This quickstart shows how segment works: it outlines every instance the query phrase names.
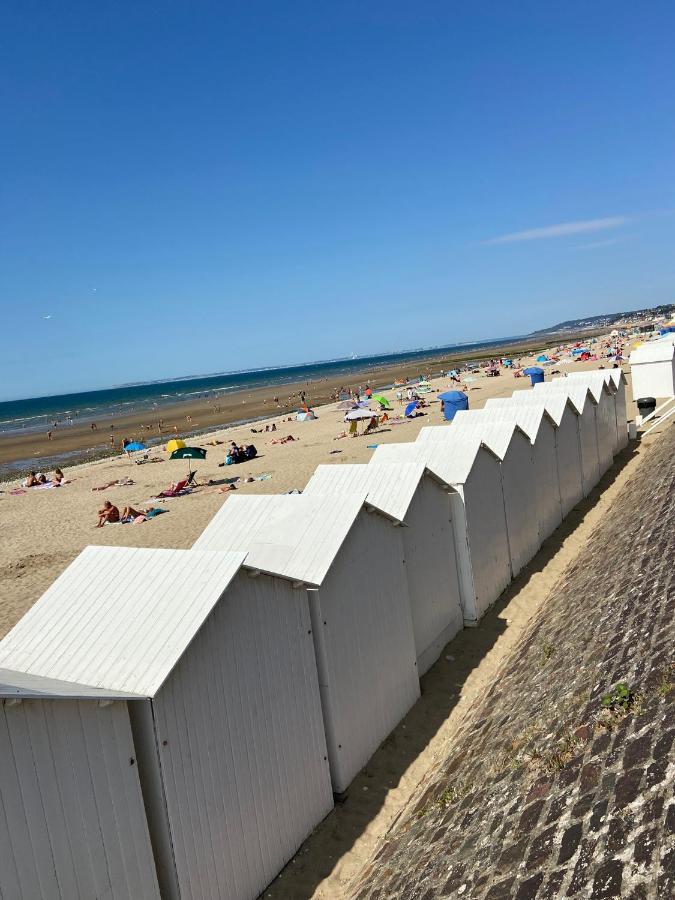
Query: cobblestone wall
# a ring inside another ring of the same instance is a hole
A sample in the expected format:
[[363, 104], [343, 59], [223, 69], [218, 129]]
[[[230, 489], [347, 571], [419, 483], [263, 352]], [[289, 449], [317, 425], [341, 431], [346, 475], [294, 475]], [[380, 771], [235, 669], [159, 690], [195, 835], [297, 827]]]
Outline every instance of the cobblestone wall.
[[412, 813], [398, 824], [361, 877], [357, 900], [450, 897], [529, 900], [561, 897], [620, 898], [675, 898], [675, 752], [675, 656], [673, 643], [675, 604], [675, 427], [659, 439], [609, 515], [555, 591], [504, 672], [457, 737], [453, 753], [430, 778]]

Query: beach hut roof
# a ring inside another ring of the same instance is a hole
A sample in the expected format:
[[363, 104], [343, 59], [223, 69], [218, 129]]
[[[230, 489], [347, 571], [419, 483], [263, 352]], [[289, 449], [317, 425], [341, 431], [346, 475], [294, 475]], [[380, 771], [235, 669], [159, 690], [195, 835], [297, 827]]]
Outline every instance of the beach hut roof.
[[497, 454], [478, 437], [470, 436], [461, 437], [456, 433], [450, 434], [451, 426], [437, 426], [449, 433], [444, 441], [419, 441], [408, 443], [380, 445], [375, 451], [369, 463], [379, 465], [384, 463], [420, 461], [440, 479], [448, 484], [464, 484], [468, 479], [478, 454], [483, 450], [498, 459]]
[[200, 550], [238, 550], [247, 552], [246, 567], [296, 581], [316, 585], [322, 583], [364, 504], [363, 497], [356, 495], [333, 496], [303, 495], [274, 495], [232, 496], [218, 511], [193, 547]]
[[[467, 434], [479, 439], [495, 453], [499, 459], [503, 460], [516, 433], [518, 433], [529, 442], [529, 437], [523, 429], [514, 421], [496, 421], [492, 419], [481, 422], [473, 422], [467, 416], [465, 411], [458, 411], [452, 426], [457, 429], [463, 439]], [[437, 426], [442, 430], [442, 426]]]
[[566, 376], [574, 380], [583, 381], [587, 375], [591, 375], [595, 378], [602, 376], [607, 384], [618, 389], [619, 385], [623, 382], [625, 383], [625, 377], [621, 368], [612, 369], [592, 370], [589, 372], [571, 372]]
[[580, 415], [582, 415], [587, 397], [593, 404], [597, 405], [597, 401], [590, 389], [588, 384], [573, 379], [569, 380], [564, 378], [559, 380], [535, 385], [533, 392], [535, 396], [538, 394], [543, 395], [549, 393], [561, 393], [568, 396]]
[[552, 380], [556, 384], [569, 378], [573, 381], [582, 383], [587, 385], [596, 403], [600, 402], [603, 393], [609, 394], [613, 394], [616, 389], [614, 383], [606, 379], [604, 373], [598, 370], [594, 371], [572, 373], [568, 376], [558, 376]]
[[212, 554], [180, 550], [110, 547], [87, 547], [71, 564], [0, 643], [0, 688], [6, 696], [21, 694], [66, 697], [150, 697], [156, 694], [245, 560], [245, 552]]
[[457, 420], [462, 422], [471, 421], [515, 422], [526, 434], [533, 444], [536, 439], [543, 420], [548, 420], [554, 427], [558, 427], [556, 422], [543, 404], [527, 406], [523, 405], [516, 405], [510, 400], [499, 399], [495, 402], [487, 401], [483, 409], [473, 411], [470, 420], [465, 416]]
[[426, 467], [423, 461], [382, 464], [376, 466], [352, 464], [319, 465], [305, 488], [303, 496], [318, 494], [352, 494], [361, 496], [367, 504], [379, 509], [396, 521], [403, 521], [421, 480], [426, 475], [430, 476], [446, 487], [450, 486], [435, 473]]
[[[531, 390], [513, 391], [511, 398], [503, 398], [505, 403], [512, 403], [525, 407], [530, 406], [537, 407], [543, 405], [556, 424], [560, 426], [566, 408], [570, 409], [575, 415], [579, 416], [579, 411], [566, 394], [554, 392], [549, 394], [539, 392], [535, 393]], [[486, 402], [486, 406], [495, 402], [501, 402], [501, 398], [495, 398]]]
[[654, 341], [643, 344], [634, 350], [630, 355], [629, 361], [631, 365], [658, 362], [664, 362], [673, 360], [675, 353], [675, 343], [667, 339]]

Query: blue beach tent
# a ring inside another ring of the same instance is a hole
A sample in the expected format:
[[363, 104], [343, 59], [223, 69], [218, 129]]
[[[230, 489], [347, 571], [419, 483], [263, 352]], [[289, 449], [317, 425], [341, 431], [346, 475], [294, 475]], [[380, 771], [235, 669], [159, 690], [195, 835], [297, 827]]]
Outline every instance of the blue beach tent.
[[535, 366], [524, 368], [523, 372], [530, 377], [532, 387], [538, 383], [543, 383], [545, 379], [544, 375], [544, 371], [542, 368]]
[[444, 417], [447, 421], [451, 421], [454, 417], [457, 411], [462, 410], [468, 410], [469, 404], [467, 395], [460, 391], [452, 390], [438, 395], [438, 397], [443, 403], [443, 409]]

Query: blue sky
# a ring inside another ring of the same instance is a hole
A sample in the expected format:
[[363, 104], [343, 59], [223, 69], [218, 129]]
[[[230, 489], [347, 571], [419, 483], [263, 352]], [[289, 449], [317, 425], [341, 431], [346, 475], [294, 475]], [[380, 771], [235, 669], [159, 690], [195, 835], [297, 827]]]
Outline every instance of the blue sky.
[[674, 275], [675, 8], [671, 3], [587, 2], [544, 3], [348, 2], [38, 3], [26, 1], [2, 6], [0, 70], [0, 289], [5, 339], [0, 361], [0, 399], [47, 394], [137, 380], [400, 349], [519, 333], [572, 317], [673, 300]]

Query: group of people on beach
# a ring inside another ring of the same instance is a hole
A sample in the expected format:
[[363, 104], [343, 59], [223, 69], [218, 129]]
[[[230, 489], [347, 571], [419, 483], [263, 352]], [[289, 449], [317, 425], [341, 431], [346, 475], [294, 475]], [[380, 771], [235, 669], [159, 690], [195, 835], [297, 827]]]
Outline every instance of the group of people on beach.
[[167, 511], [160, 508], [152, 507], [141, 510], [137, 510], [130, 506], [125, 506], [120, 514], [119, 508], [114, 505], [111, 501], [105, 500], [102, 507], [98, 512], [98, 524], [94, 527], [102, 527], [109, 522], [111, 524], [120, 523], [124, 524], [143, 521], [161, 514]]
[[22, 483], [22, 487], [26, 488], [50, 485], [53, 487], [58, 487], [65, 483], [65, 478], [61, 469], [57, 468], [49, 479], [44, 473], [31, 471], [27, 477]]

